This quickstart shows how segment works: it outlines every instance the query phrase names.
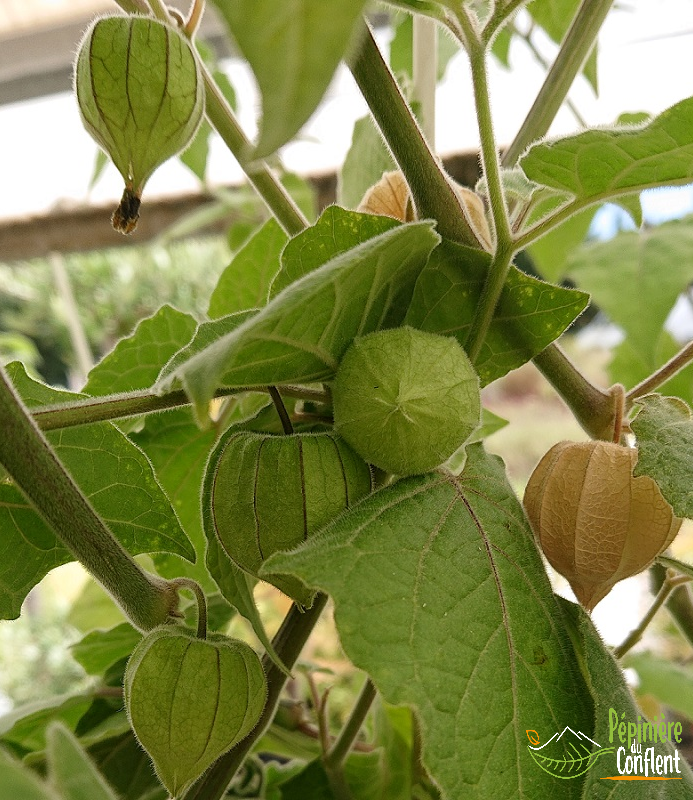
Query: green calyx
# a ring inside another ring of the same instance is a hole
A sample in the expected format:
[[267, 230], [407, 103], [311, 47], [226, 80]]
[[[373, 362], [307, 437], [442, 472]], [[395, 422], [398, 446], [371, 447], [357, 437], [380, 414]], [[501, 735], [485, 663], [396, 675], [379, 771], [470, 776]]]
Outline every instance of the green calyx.
[[332, 388], [335, 428], [363, 459], [385, 471], [404, 476], [425, 473], [439, 466], [461, 447], [480, 422], [480, 402], [479, 379], [464, 350], [455, 339], [407, 327], [374, 332], [356, 340], [346, 352], [338, 368]]
[[[281, 436], [236, 431], [232, 429], [220, 439], [208, 462], [203, 495], [203, 519], [207, 538], [215, 537], [230, 559], [241, 569], [257, 577], [264, 560], [277, 551], [293, 549], [371, 491], [372, 483], [370, 468], [340, 437], [330, 433], [303, 433]], [[301, 605], [310, 607], [315, 593], [293, 576], [264, 574], [260, 577], [274, 585]]]
[[196, 57], [188, 41], [174, 29], [151, 18], [138, 16], [108, 16], [96, 20], [87, 31], [80, 46], [75, 71], [75, 89], [83, 122], [87, 130], [110, 157], [125, 181], [125, 191], [120, 205], [113, 217], [113, 226], [125, 234], [134, 230], [139, 214], [139, 202], [144, 185], [156, 168], [190, 143], [202, 118], [204, 103], [202, 76]]
[[125, 704], [132, 727], [140, 743], [152, 759], [157, 774], [172, 796], [177, 797], [196, 780], [223, 754], [248, 735], [258, 723], [266, 700], [267, 690], [265, 675], [259, 657], [246, 643], [213, 633], [205, 640], [196, 638], [192, 630], [176, 626], [164, 626], [153, 631], [135, 648], [126, 669], [124, 682]]

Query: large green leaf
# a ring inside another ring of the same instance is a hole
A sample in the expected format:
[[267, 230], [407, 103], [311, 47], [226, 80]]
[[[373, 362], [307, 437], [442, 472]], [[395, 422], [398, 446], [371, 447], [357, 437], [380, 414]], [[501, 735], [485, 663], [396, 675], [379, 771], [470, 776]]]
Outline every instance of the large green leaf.
[[208, 403], [218, 386], [263, 386], [295, 382], [308, 383], [331, 379], [342, 355], [354, 338], [381, 328], [399, 325], [409, 304], [415, 282], [439, 238], [428, 222], [399, 226], [337, 256], [291, 285], [254, 316], [181, 365], [159, 383], [160, 390], [165, 391], [180, 381], [193, 402], [198, 416], [203, 421], [206, 417]]
[[120, 800], [167, 800], [169, 795], [154, 773], [149, 756], [140, 746], [131, 730], [110, 739], [99, 742], [90, 746], [88, 751], [102, 773], [119, 794]]
[[[414, 706], [422, 723], [424, 762], [446, 797], [467, 799], [496, 797], [539, 798], [554, 796], [555, 779], [538, 768], [527, 751], [525, 729], [560, 730], [567, 723], [590, 732], [593, 724], [591, 699], [579, 673], [557, 604], [522, 510], [506, 479], [502, 460], [486, 454], [480, 445], [471, 445], [465, 470], [459, 478], [439, 473], [405, 479], [370, 496], [295, 551], [270, 557], [264, 569], [294, 573], [308, 584], [325, 590], [335, 599], [335, 618], [343, 647], [355, 665], [367, 671], [387, 702]], [[580, 778], [561, 786], [562, 798], [580, 797]]]
[[53, 723], [48, 731], [48, 758], [51, 782], [58, 790], [62, 800], [117, 800], [115, 793], [97, 769], [74, 735], [60, 723]]
[[595, 213], [595, 209], [588, 209], [571, 217], [562, 224], [532, 244], [529, 249], [529, 253], [540, 274], [548, 281], [557, 281], [563, 276], [569, 255], [584, 241]]
[[575, 251], [568, 261], [566, 273], [591, 294], [594, 302], [616, 323], [624, 329], [630, 344], [652, 371], [657, 365], [657, 349], [663, 326], [679, 295], [693, 278], [693, 264], [689, 256], [693, 248], [693, 218], [635, 232], [622, 232], [609, 241], [588, 244]]
[[282, 254], [282, 266], [271, 285], [270, 300], [292, 283], [326, 263], [331, 259], [397, 226], [398, 222], [392, 218], [349, 211], [334, 205], [328, 207], [314, 225], [302, 232], [288, 243]]
[[636, 401], [641, 407], [631, 426], [637, 440], [638, 450], [638, 461], [634, 470], [635, 475], [648, 475], [656, 481], [663, 495], [671, 505], [678, 516], [693, 518], [693, 413], [687, 404], [678, 398], [651, 394]]
[[[142, 451], [113, 425], [104, 422], [49, 432], [48, 438], [63, 463], [106, 524], [131, 554], [167, 551], [194, 561], [195, 553], [154, 473], [151, 464]], [[14, 485], [2, 482], [0, 490], [0, 615], [4, 618], [15, 618], [28, 591], [52, 568], [72, 560], [71, 554], [60, 545], [51, 530]], [[28, 377], [21, 366], [15, 363], [8, 366], [8, 373], [25, 403], [30, 407], [72, 400], [80, 396], [50, 388]]]
[[266, 303], [270, 284], [280, 267], [280, 254], [288, 239], [287, 235], [274, 219], [270, 219], [252, 236], [234, 256], [231, 262], [222, 273], [210, 299], [208, 314], [212, 319], [239, 311], [261, 307]]
[[636, 128], [630, 127], [588, 130], [568, 137], [533, 145], [519, 161], [526, 175], [533, 181], [573, 195], [576, 209], [608, 199], [659, 186], [684, 184], [693, 180], [693, 98], [687, 98], [665, 111], [648, 124]]
[[[485, 341], [475, 365], [484, 385], [527, 362], [561, 334], [581, 312], [588, 302], [588, 296], [581, 292], [545, 283], [512, 267], [504, 287]], [[408, 325], [437, 333], [454, 336], [464, 345], [479, 302], [491, 256], [483, 252], [445, 241], [433, 253], [416, 286], [412, 303], [405, 321]]]
[[262, 118], [255, 156], [265, 157], [293, 138], [315, 110], [350, 42], [357, 22], [365, 5], [365, 0], [285, 0], [279, 4], [274, 0], [213, 0], [227, 23], [239, 49], [252, 68], [262, 96]]
[[[564, 617], [585, 672], [595, 705], [595, 727], [591, 737], [600, 748], [613, 748], [612, 752], [600, 756], [585, 776], [582, 800], [673, 800], [683, 800], [693, 795], [693, 776], [683, 757], [679, 758], [680, 780], [644, 782], [633, 780], [610, 780], [615, 777], [620, 778], [617, 749], [622, 745], [616, 732], [610, 737], [611, 708], [618, 716], [618, 720], [635, 725], [643, 713], [636, 705], [624, 679], [623, 673], [601, 639], [588, 616], [579, 606], [559, 598], [564, 612]], [[672, 745], [649, 742], [641, 744], [643, 756], [647, 747], [654, 747], [657, 755], [673, 754]], [[623, 769], [625, 757], [630, 754], [626, 746], [626, 753], [621, 753], [621, 764]], [[573, 728], [577, 727], [570, 722], [566, 721]]]
[[87, 383], [83, 390], [87, 395], [104, 395], [147, 388], [155, 382], [161, 369], [174, 354], [189, 342], [197, 327], [197, 321], [191, 316], [165, 304], [152, 316], [141, 321], [131, 335], [119, 341], [115, 348], [98, 363], [90, 372]]
[[204, 537], [201, 524], [200, 505], [200, 495], [204, 470], [209, 454], [216, 439], [216, 431], [212, 429], [201, 430], [195, 423], [189, 409], [179, 409], [150, 417], [142, 431], [131, 434], [133, 438], [151, 460], [158, 478], [167, 493], [196, 552], [196, 562], [192, 564], [173, 554], [157, 554], [153, 556], [157, 570], [162, 576], [170, 578], [185, 576], [198, 581], [205, 590], [215, 590], [204, 564]]

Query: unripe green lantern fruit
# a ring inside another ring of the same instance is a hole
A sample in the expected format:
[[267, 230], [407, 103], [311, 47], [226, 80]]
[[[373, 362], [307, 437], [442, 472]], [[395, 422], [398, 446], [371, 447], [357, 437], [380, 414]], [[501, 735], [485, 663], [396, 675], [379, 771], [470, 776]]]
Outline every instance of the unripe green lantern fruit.
[[[231, 560], [239, 567], [256, 577], [262, 564], [274, 552], [294, 548], [371, 491], [372, 481], [370, 468], [341, 438], [331, 433], [303, 433], [281, 436], [231, 430], [221, 438], [208, 462], [203, 495], [203, 522], [207, 537], [216, 539]], [[262, 574], [262, 579], [274, 585], [301, 605], [310, 606], [314, 595], [300, 580], [291, 576]]]
[[134, 230], [139, 214], [140, 197], [145, 184], [155, 169], [190, 143], [202, 118], [204, 103], [202, 76], [190, 44], [174, 29], [149, 17], [110, 16], [97, 19], [86, 32], [79, 49], [75, 72], [75, 88], [82, 120], [89, 133], [108, 154], [126, 182], [121, 202], [112, 219], [115, 228], [126, 234]]
[[406, 327], [374, 332], [354, 341], [339, 365], [332, 388], [335, 429], [365, 460], [386, 471], [400, 475], [410, 475], [428, 472], [443, 463], [464, 443], [480, 422], [480, 402], [479, 379], [464, 350], [455, 339]]
[[247, 644], [218, 634], [210, 634], [207, 640], [196, 638], [192, 630], [176, 626], [163, 626], [148, 634], [134, 650], [125, 672], [124, 691], [127, 713], [136, 736], [153, 761], [156, 772], [172, 797], [177, 797], [198, 778], [224, 753], [248, 735], [258, 722], [264, 707], [267, 691], [265, 675], [259, 658]]

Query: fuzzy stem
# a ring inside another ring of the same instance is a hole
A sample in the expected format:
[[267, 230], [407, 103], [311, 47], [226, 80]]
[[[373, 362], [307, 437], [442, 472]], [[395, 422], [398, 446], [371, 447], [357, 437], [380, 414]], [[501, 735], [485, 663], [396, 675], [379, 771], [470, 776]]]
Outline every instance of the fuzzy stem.
[[205, 0], [192, 0], [192, 6], [184, 25], [183, 32], [185, 36], [191, 39], [195, 36], [205, 9]]
[[283, 430], [285, 435], [292, 435], [294, 432], [293, 426], [285, 405], [279, 392], [275, 386], [269, 386], [268, 390], [282, 425]]
[[493, 318], [496, 307], [507, 278], [513, 254], [512, 237], [501, 178], [499, 157], [495, 140], [488, 82], [485, 48], [473, 39], [473, 30], [464, 16], [460, 16], [460, 22], [468, 42], [470, 63], [480, 139], [483, 170], [487, 185], [495, 243], [495, 252], [472, 323], [466, 344], [466, 348], [472, 363], [476, 361]]
[[170, 581], [170, 584], [178, 588], [191, 590], [195, 596], [197, 607], [197, 637], [205, 641], [207, 634], [207, 625], [208, 621], [207, 614], [207, 604], [205, 595], [203, 589], [195, 580], [184, 577], [179, 577]]
[[530, 110], [514, 140], [503, 156], [503, 166], [510, 167], [515, 165], [523, 151], [533, 142], [545, 136], [577, 75], [583, 66], [594, 45], [605, 18], [612, 6], [614, 0], [583, 0], [579, 9], [562, 43], [558, 54]]
[[492, 15], [485, 24], [482, 34], [481, 40], [487, 46], [489, 45], [496, 33], [505, 23], [508, 19], [520, 6], [524, 4], [525, 0], [509, 0], [506, 4], [497, 3]]
[[615, 416], [614, 401], [611, 394], [596, 387], [587, 380], [558, 345], [552, 344], [532, 359], [536, 366], [559, 393], [585, 431], [593, 438], [611, 441], [613, 433]]
[[[202, 778], [180, 797], [179, 800], [220, 800], [225, 794], [228, 785], [254, 745], [264, 732], [273, 719], [282, 689], [288, 677], [270, 660], [264, 655], [263, 664], [267, 677], [268, 697], [259, 722], [251, 734], [225, 754], [204, 774]], [[297, 660], [327, 601], [327, 595], [318, 594], [311, 609], [303, 610], [294, 604], [286, 616], [272, 643], [274, 648], [282, 663], [291, 669]]]
[[377, 690], [369, 677], [364, 684], [347, 720], [334, 743], [322, 760], [333, 769], [342, 765], [350, 752], [375, 698], [377, 694]]
[[[679, 630], [689, 644], [693, 644], [693, 596], [690, 589], [690, 584], [679, 586], [666, 600], [666, 606]], [[656, 562], [649, 568], [650, 578], [650, 586], [653, 591], [658, 591], [666, 578], [668, 566], [673, 566], [667, 556], [659, 556]]]
[[[34, 408], [31, 413], [39, 428], [45, 431], [72, 427], [102, 421], [107, 421], [162, 411], [172, 408], [190, 405], [190, 400], [183, 390], [176, 390], [163, 395], [158, 395], [149, 391], [141, 391], [124, 394], [89, 398], [59, 405]], [[325, 403], [329, 402], [329, 396], [326, 392], [306, 387], [288, 385], [280, 387], [285, 396]], [[269, 387], [235, 387], [218, 389], [214, 394], [216, 398], [230, 396], [248, 391], [257, 392], [267, 392]]]
[[382, 134], [407, 181], [419, 216], [437, 220], [439, 233], [444, 237], [474, 247], [480, 247], [479, 243], [450, 182], [438, 161], [431, 151], [412, 113], [380, 51], [369, 27], [365, 23], [359, 46], [348, 63], [355, 80]]
[[691, 581], [691, 576], [685, 576], [677, 575], [672, 571], [668, 569], [665, 579], [658, 592], [652, 604], [638, 625], [626, 638], [621, 644], [614, 649], [614, 656], [618, 659], [622, 658], [631, 648], [640, 641], [646, 629], [658, 611], [675, 589]]
[[117, 601], [135, 626], [145, 631], [167, 622], [177, 614], [177, 589], [168, 582], [145, 572], [113, 536], [69, 474], [35, 423], [7, 377], [4, 369], [0, 368], [0, 428], [4, 434], [0, 437], [0, 461], [19, 488], [51, 528], [64, 547], [92, 574]]
[[626, 400], [628, 407], [632, 406], [633, 401], [640, 397], [653, 391], [675, 375], [689, 364], [693, 357], [693, 342], [689, 342], [675, 355], [661, 367], [626, 393]]

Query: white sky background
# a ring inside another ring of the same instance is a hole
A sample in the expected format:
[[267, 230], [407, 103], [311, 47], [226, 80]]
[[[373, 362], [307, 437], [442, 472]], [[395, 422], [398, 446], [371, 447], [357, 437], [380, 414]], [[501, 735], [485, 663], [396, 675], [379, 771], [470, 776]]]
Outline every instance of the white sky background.
[[[581, 77], [570, 94], [588, 124], [611, 124], [621, 111], [647, 111], [655, 114], [693, 93], [693, 4], [688, 0], [621, 0], [626, 9], [612, 13], [600, 37], [599, 72], [600, 95], [597, 99]], [[0, 218], [47, 210], [60, 202], [85, 202], [96, 146], [82, 128], [73, 97], [67, 94], [0, 108], [0, 174], [4, 191], [0, 192]], [[287, 146], [282, 154], [287, 167], [303, 174], [337, 168], [349, 147], [353, 121], [367, 111], [347, 70], [340, 69], [321, 108], [303, 131], [303, 141]], [[544, 74], [524, 45], [516, 42], [511, 51], [512, 73], [492, 61], [490, 77], [498, 143], [511, 141], [542, 82]], [[437, 95], [437, 149], [442, 154], [478, 148], [478, 141], [467, 60], [463, 53], [452, 61]], [[148, 184], [145, 197], [197, 189], [196, 179], [175, 160], [159, 169]], [[237, 61], [228, 67], [240, 98], [240, 119], [248, 134], [253, 136], [258, 103], [251, 76]], [[209, 173], [213, 182], [224, 183], [241, 179], [241, 170], [219, 140], [213, 147]], [[111, 166], [90, 197], [97, 203], [120, 198], [122, 181]], [[671, 216], [670, 203], [679, 204], [679, 214], [691, 207], [691, 193], [686, 190], [664, 200], [666, 208], [652, 214]], [[561, 110], [551, 131], [553, 135], [575, 131], [576, 123], [569, 111]], [[662, 204], [656, 195], [646, 203], [646, 209]], [[547, 55], [555, 51], [548, 44]]]

